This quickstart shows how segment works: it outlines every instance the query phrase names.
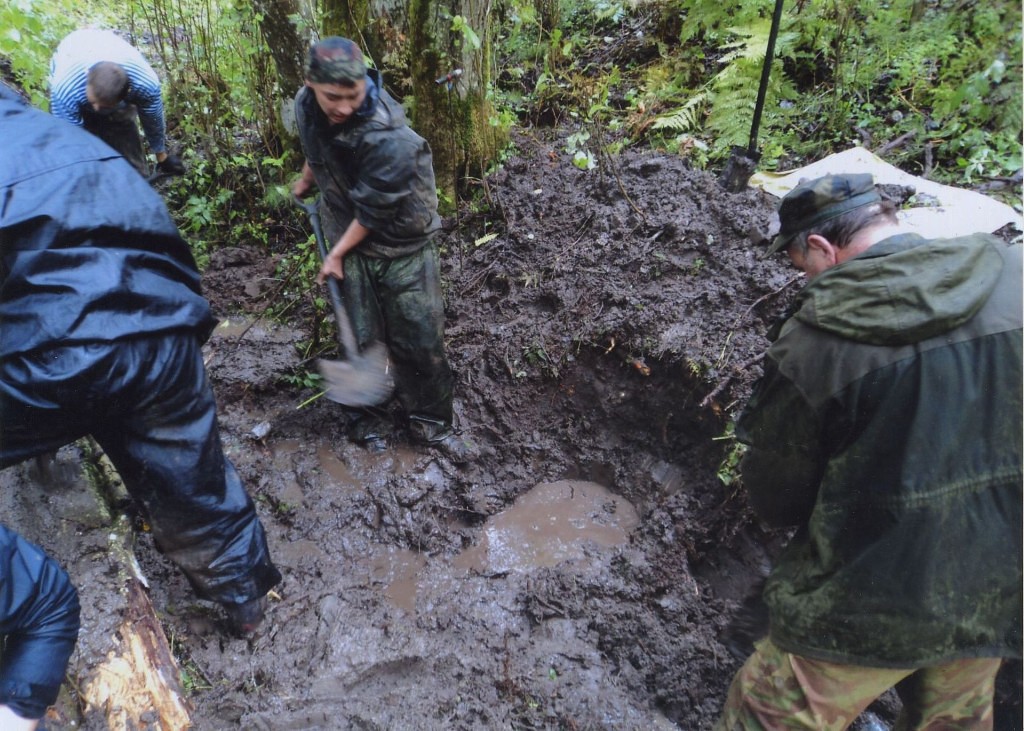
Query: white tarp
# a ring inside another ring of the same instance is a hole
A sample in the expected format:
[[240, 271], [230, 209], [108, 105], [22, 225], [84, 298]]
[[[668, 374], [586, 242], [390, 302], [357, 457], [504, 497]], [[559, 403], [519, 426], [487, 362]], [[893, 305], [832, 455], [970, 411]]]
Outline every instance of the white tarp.
[[993, 232], [1012, 222], [1019, 230], [1024, 230], [1024, 218], [1012, 207], [980, 193], [941, 184], [911, 175], [891, 165], [864, 148], [854, 147], [793, 171], [785, 172], [759, 172], [752, 176], [749, 184], [781, 198], [803, 179], [811, 179], [831, 174], [871, 173], [876, 184], [909, 186], [927, 197], [926, 203], [899, 211], [898, 218], [907, 228], [927, 237], [952, 237], [984, 231]]

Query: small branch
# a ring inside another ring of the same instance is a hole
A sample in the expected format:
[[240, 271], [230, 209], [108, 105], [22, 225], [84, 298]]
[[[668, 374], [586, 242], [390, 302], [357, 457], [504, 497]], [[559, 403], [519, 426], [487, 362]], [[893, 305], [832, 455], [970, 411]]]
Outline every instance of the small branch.
[[634, 202], [626, 190], [611, 155], [605, 148], [603, 134], [600, 125], [595, 124], [591, 126], [594, 129], [598, 153], [601, 157], [603, 163], [607, 165], [615, 181], [620, 192], [633, 211], [646, 223], [646, 214]]
[[875, 152], [877, 156], [881, 157], [889, 152], [902, 146], [912, 139], [916, 136], [916, 132], [912, 130], [879, 147]]
[[744, 320], [748, 317], [753, 310], [760, 304], [765, 301], [780, 294], [796, 282], [803, 278], [804, 274], [797, 274], [788, 280], [779, 288], [762, 296], [753, 302], [741, 316], [736, 321], [733, 326], [734, 329]]
[[[765, 351], [739, 365], [733, 367], [733, 371], [718, 382], [716, 386], [700, 403], [700, 409], [707, 408], [717, 396], [721, 394], [736, 374], [745, 370], [763, 359], [767, 351]], [[765, 301], [780, 294], [793, 284], [801, 279], [805, 275], [799, 274], [788, 280], [779, 288], [760, 297], [752, 303], [742, 315], [738, 317], [733, 326], [733, 331], [745, 320], [756, 307]], [[727, 339], [731, 339], [732, 332]]]
[[725, 376], [716, 386], [700, 403], [699, 407], [702, 409], [709, 407], [716, 397], [722, 393], [736, 374], [740, 373], [763, 360], [767, 352], [765, 351], [733, 368], [733, 372]]

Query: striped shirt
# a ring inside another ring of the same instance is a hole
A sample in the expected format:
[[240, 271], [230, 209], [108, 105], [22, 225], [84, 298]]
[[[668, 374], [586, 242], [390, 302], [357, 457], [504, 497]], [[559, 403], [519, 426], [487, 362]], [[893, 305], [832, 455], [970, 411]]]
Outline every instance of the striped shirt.
[[118, 63], [126, 72], [129, 86], [125, 101], [137, 106], [140, 118], [150, 150], [154, 153], [166, 152], [164, 114], [160, 81], [154, 70], [138, 50], [109, 30], [84, 29], [72, 32], [61, 41], [51, 61], [50, 76], [50, 98], [51, 114], [79, 126], [83, 126], [83, 108], [90, 108], [86, 93], [87, 73], [92, 66], [100, 62]]

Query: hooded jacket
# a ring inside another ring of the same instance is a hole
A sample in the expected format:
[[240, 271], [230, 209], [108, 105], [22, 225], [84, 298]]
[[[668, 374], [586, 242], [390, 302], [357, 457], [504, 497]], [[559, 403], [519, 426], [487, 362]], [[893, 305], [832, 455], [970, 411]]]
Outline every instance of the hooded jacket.
[[1022, 441], [1021, 246], [1008, 247], [987, 233], [947, 240], [927, 240], [915, 234], [902, 234], [882, 240], [858, 256], [823, 272], [803, 290], [769, 350], [763, 376], [736, 426], [738, 440], [750, 446], [740, 468], [755, 511], [771, 525], [799, 527], [765, 586], [773, 642], [788, 652], [828, 661], [877, 667], [919, 667], [965, 657], [1021, 657], [1021, 445]]
[[359, 253], [378, 258], [395, 258], [413, 253], [430, 243], [440, 224], [431, 152], [428, 143], [408, 126], [402, 107], [381, 87], [378, 72], [369, 69], [367, 79], [367, 102], [353, 117], [340, 125], [331, 125], [319, 106], [311, 89], [304, 87], [297, 94], [295, 102], [296, 121], [304, 153], [326, 204], [323, 211], [325, 234], [331, 243], [337, 241], [354, 218], [372, 232], [358, 246]]
[[4, 467], [91, 433], [109, 455], [136, 503], [145, 510], [160, 549], [182, 569], [201, 598], [235, 605], [264, 595], [281, 577], [268, 555], [263, 527], [232, 463], [224, 457], [218, 432], [214, 396], [204, 368], [199, 342], [208, 336], [215, 321], [200, 291], [200, 277], [187, 244], [180, 236], [159, 194], [116, 152], [90, 133], [25, 104], [0, 82], [0, 467]]
[[82, 134], [72, 124], [30, 108], [12, 91], [0, 83], [0, 136], [5, 150], [31, 150], [31, 154], [0, 153], [0, 323], [0, 358], [51, 346], [91, 342], [106, 342], [176, 330], [192, 330], [205, 340], [216, 323], [200, 290], [200, 277], [187, 243], [181, 238], [159, 194], [111, 148], [95, 136]]

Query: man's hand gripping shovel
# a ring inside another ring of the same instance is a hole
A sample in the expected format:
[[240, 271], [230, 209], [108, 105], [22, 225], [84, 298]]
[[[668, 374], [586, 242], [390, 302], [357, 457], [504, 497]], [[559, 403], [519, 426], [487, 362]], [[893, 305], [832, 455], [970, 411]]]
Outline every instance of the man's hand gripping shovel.
[[[326, 396], [333, 401], [349, 406], [362, 407], [377, 405], [387, 400], [394, 389], [394, 380], [389, 368], [386, 348], [383, 343], [377, 342], [371, 344], [360, 354], [351, 324], [344, 307], [338, 280], [328, 276], [327, 284], [339, 333], [339, 340], [348, 359], [338, 361], [318, 360], [318, 368], [326, 383]], [[307, 204], [295, 195], [294, 202], [307, 212], [322, 262], [328, 254], [321, 224], [319, 211], [320, 199]]]

